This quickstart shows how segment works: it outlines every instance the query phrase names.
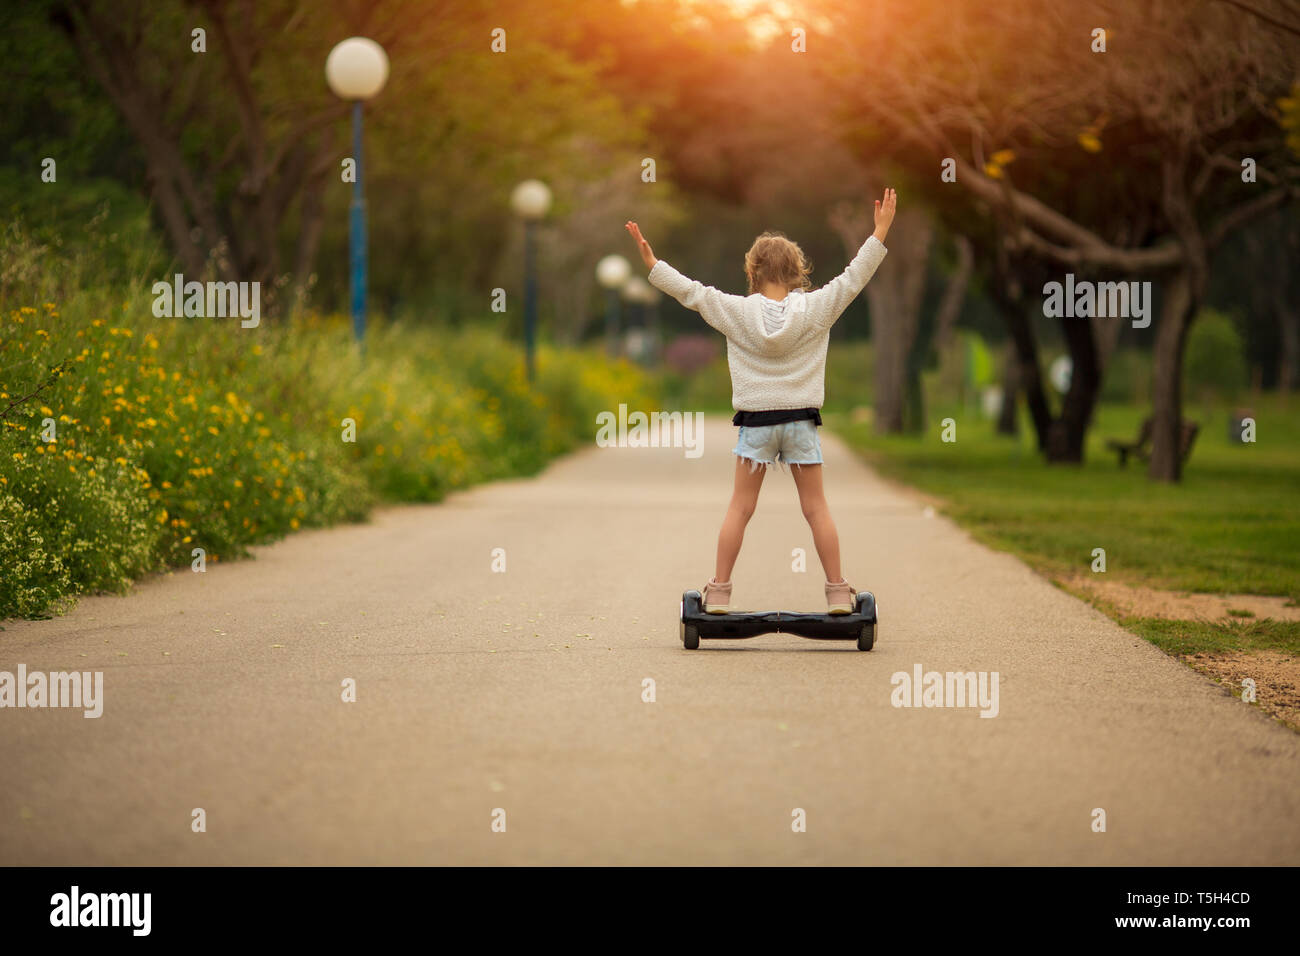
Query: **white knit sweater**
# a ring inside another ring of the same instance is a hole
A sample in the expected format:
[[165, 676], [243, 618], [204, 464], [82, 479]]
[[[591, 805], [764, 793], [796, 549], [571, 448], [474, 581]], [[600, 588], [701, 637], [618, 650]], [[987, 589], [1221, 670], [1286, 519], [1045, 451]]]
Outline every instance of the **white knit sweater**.
[[821, 407], [824, 400], [824, 375], [830, 328], [869, 281], [888, 251], [874, 236], [867, 240], [843, 273], [823, 287], [812, 292], [792, 291], [786, 296], [787, 320], [776, 333], [768, 335], [764, 327], [762, 294], [744, 296], [728, 294], [688, 278], [660, 259], [649, 273], [649, 282], [687, 307], [699, 312], [708, 324], [726, 336], [728, 361], [733, 387], [733, 408], [738, 411], [757, 411]]

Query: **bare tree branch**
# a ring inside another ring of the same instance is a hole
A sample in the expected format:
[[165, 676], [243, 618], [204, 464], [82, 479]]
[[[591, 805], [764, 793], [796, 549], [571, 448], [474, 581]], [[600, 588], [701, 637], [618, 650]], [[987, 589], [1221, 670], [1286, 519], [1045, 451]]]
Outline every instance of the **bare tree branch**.
[[1280, 21], [1265, 13], [1239, 0], [1217, 0], [1217, 2], [1223, 3], [1248, 13], [1264, 22], [1294, 35], [1300, 36], [1300, 27]]

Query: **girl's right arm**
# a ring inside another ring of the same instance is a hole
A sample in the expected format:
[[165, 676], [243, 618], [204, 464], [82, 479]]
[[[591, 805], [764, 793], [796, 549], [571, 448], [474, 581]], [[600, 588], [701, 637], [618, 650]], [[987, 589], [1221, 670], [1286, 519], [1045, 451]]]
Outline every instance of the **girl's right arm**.
[[687, 308], [697, 311], [710, 326], [726, 335], [733, 330], [743, 313], [744, 297], [725, 293], [684, 276], [664, 261], [656, 258], [635, 222], [627, 222], [626, 227], [636, 241], [643, 261], [651, 271], [647, 279], [654, 286], [674, 298]]

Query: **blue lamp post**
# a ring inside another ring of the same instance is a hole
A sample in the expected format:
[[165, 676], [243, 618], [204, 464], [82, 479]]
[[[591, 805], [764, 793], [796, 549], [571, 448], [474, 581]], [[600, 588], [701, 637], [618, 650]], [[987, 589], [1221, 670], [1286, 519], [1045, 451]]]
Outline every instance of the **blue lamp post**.
[[351, 37], [338, 43], [328, 55], [325, 68], [327, 81], [332, 91], [341, 98], [352, 102], [353, 152], [355, 175], [350, 212], [349, 235], [350, 287], [351, 312], [355, 336], [359, 342], [364, 338], [366, 321], [367, 281], [367, 250], [366, 207], [364, 198], [362, 152], [363, 103], [379, 93], [385, 84], [389, 73], [389, 62], [383, 48], [372, 40], [362, 37]]
[[533, 179], [519, 183], [513, 191], [510, 200], [513, 211], [524, 221], [525, 231], [525, 344], [527, 377], [531, 383], [535, 378], [535, 356], [537, 313], [537, 299], [535, 258], [536, 226], [548, 211], [552, 200], [550, 189], [540, 181]]
[[649, 364], [653, 353], [650, 307], [657, 297], [654, 288], [644, 279], [639, 276], [632, 276], [626, 280], [621, 289], [622, 298], [628, 303], [629, 317], [628, 347], [634, 358], [642, 364]]
[[606, 315], [606, 346], [608, 354], [612, 356], [616, 355], [618, 350], [617, 338], [618, 334], [620, 299], [620, 290], [627, 281], [631, 272], [631, 266], [623, 256], [614, 254], [606, 256], [599, 261], [596, 268], [597, 281], [606, 291], [607, 302]]
[[640, 363], [651, 366], [659, 361], [661, 348], [661, 332], [658, 319], [659, 292], [644, 279], [639, 276], [632, 276], [625, 281], [621, 288], [621, 294], [628, 307], [630, 316], [626, 350]]

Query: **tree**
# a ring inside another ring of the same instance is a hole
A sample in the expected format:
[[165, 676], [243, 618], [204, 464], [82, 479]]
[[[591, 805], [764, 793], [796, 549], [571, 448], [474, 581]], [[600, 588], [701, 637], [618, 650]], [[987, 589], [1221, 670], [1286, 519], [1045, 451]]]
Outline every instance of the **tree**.
[[[873, 380], [875, 430], [881, 433], [896, 434], [904, 432], [909, 393], [913, 384], [909, 359], [916, 343], [930, 250], [935, 231], [930, 216], [923, 210], [911, 205], [898, 211], [889, 238], [891, 256], [889, 268], [880, 270], [866, 288], [865, 293], [870, 307], [872, 339], [875, 363]], [[871, 213], [865, 204], [845, 200], [832, 208], [828, 221], [842, 240], [847, 258], [852, 259], [874, 229]]]
[[[960, 5], [919, 7], [894, 0], [865, 5], [834, 3], [827, 43], [840, 47], [832, 68], [847, 71], [842, 84], [860, 117], [869, 117], [892, 136], [912, 169], [936, 176], [941, 162], [949, 160], [959, 188], [997, 218], [1009, 255], [1079, 272], [1149, 277], [1161, 283], [1162, 305], [1155, 327], [1154, 427], [1150, 477], [1173, 481], [1180, 477], [1181, 363], [1188, 325], [1203, 300], [1212, 255], [1235, 231], [1297, 195], [1298, 172], [1283, 150], [1273, 104], [1291, 82], [1296, 40], [1210, 2], [1121, 5], [1103, 2], [1064, 6], [1044, 0], [1024, 0], [977, 8]], [[1083, 322], [1063, 326], [1075, 360], [1075, 384], [1066, 398], [1056, 448], [1048, 441], [1048, 459], [1079, 455], [1100, 368], [1095, 340]], [[888, 23], [888, 39], [864, 66], [850, 39], [870, 33]], [[1243, 157], [1255, 159], [1258, 182], [1242, 182]]]
[[[222, 280], [260, 281], [271, 291], [281, 270], [280, 227], [296, 200], [302, 197], [293, 263], [296, 273], [305, 276], [314, 257], [322, 216], [321, 194], [338, 152], [332, 124], [346, 114], [346, 104], [330, 101], [316, 89], [269, 103], [264, 89], [274, 69], [304, 69], [305, 45], [285, 39], [306, 12], [303, 4], [287, 2], [254, 5], [216, 0], [198, 0], [188, 7], [174, 4], [127, 5], [91, 0], [71, 0], [54, 11], [61, 26], [138, 141], [145, 160], [150, 192], [183, 270], [197, 277], [211, 269]], [[201, 42], [191, 31], [205, 30]]]
[[[341, 162], [350, 155], [348, 107], [328, 90], [322, 68], [332, 46], [349, 35], [369, 35], [386, 49], [392, 70], [388, 85], [367, 111], [365, 170], [372, 248], [401, 247], [403, 255], [372, 255], [370, 292], [377, 306], [455, 304], [467, 299], [484, 312], [513, 220], [506, 203], [510, 187], [525, 176], [559, 179], [561, 169], [580, 183], [609, 173], [610, 155], [639, 139], [640, 121], [597, 85], [594, 69], [576, 63], [559, 43], [589, 0], [554, 0], [541, 8], [527, 0], [501, 0], [492, 4], [437, 0], [417, 5], [389, 0], [152, 0], [148, 5], [107, 0], [33, 0], [40, 5], [22, 14], [24, 32], [49, 47], [67, 46], [127, 131], [127, 151], [139, 162], [120, 177], [147, 192], [179, 265], [188, 275], [263, 282], [263, 303], [286, 282], [299, 294], [314, 282], [318, 257], [330, 261], [317, 293], [338, 303], [346, 296], [346, 209], [352, 186], [341, 178]], [[509, 33], [507, 55], [490, 51], [492, 27], [521, 21], [525, 11], [528, 30]], [[23, 104], [43, 102], [35, 75], [19, 88]], [[599, 148], [565, 152], [579, 137]], [[570, 199], [556, 192], [557, 215]]]

